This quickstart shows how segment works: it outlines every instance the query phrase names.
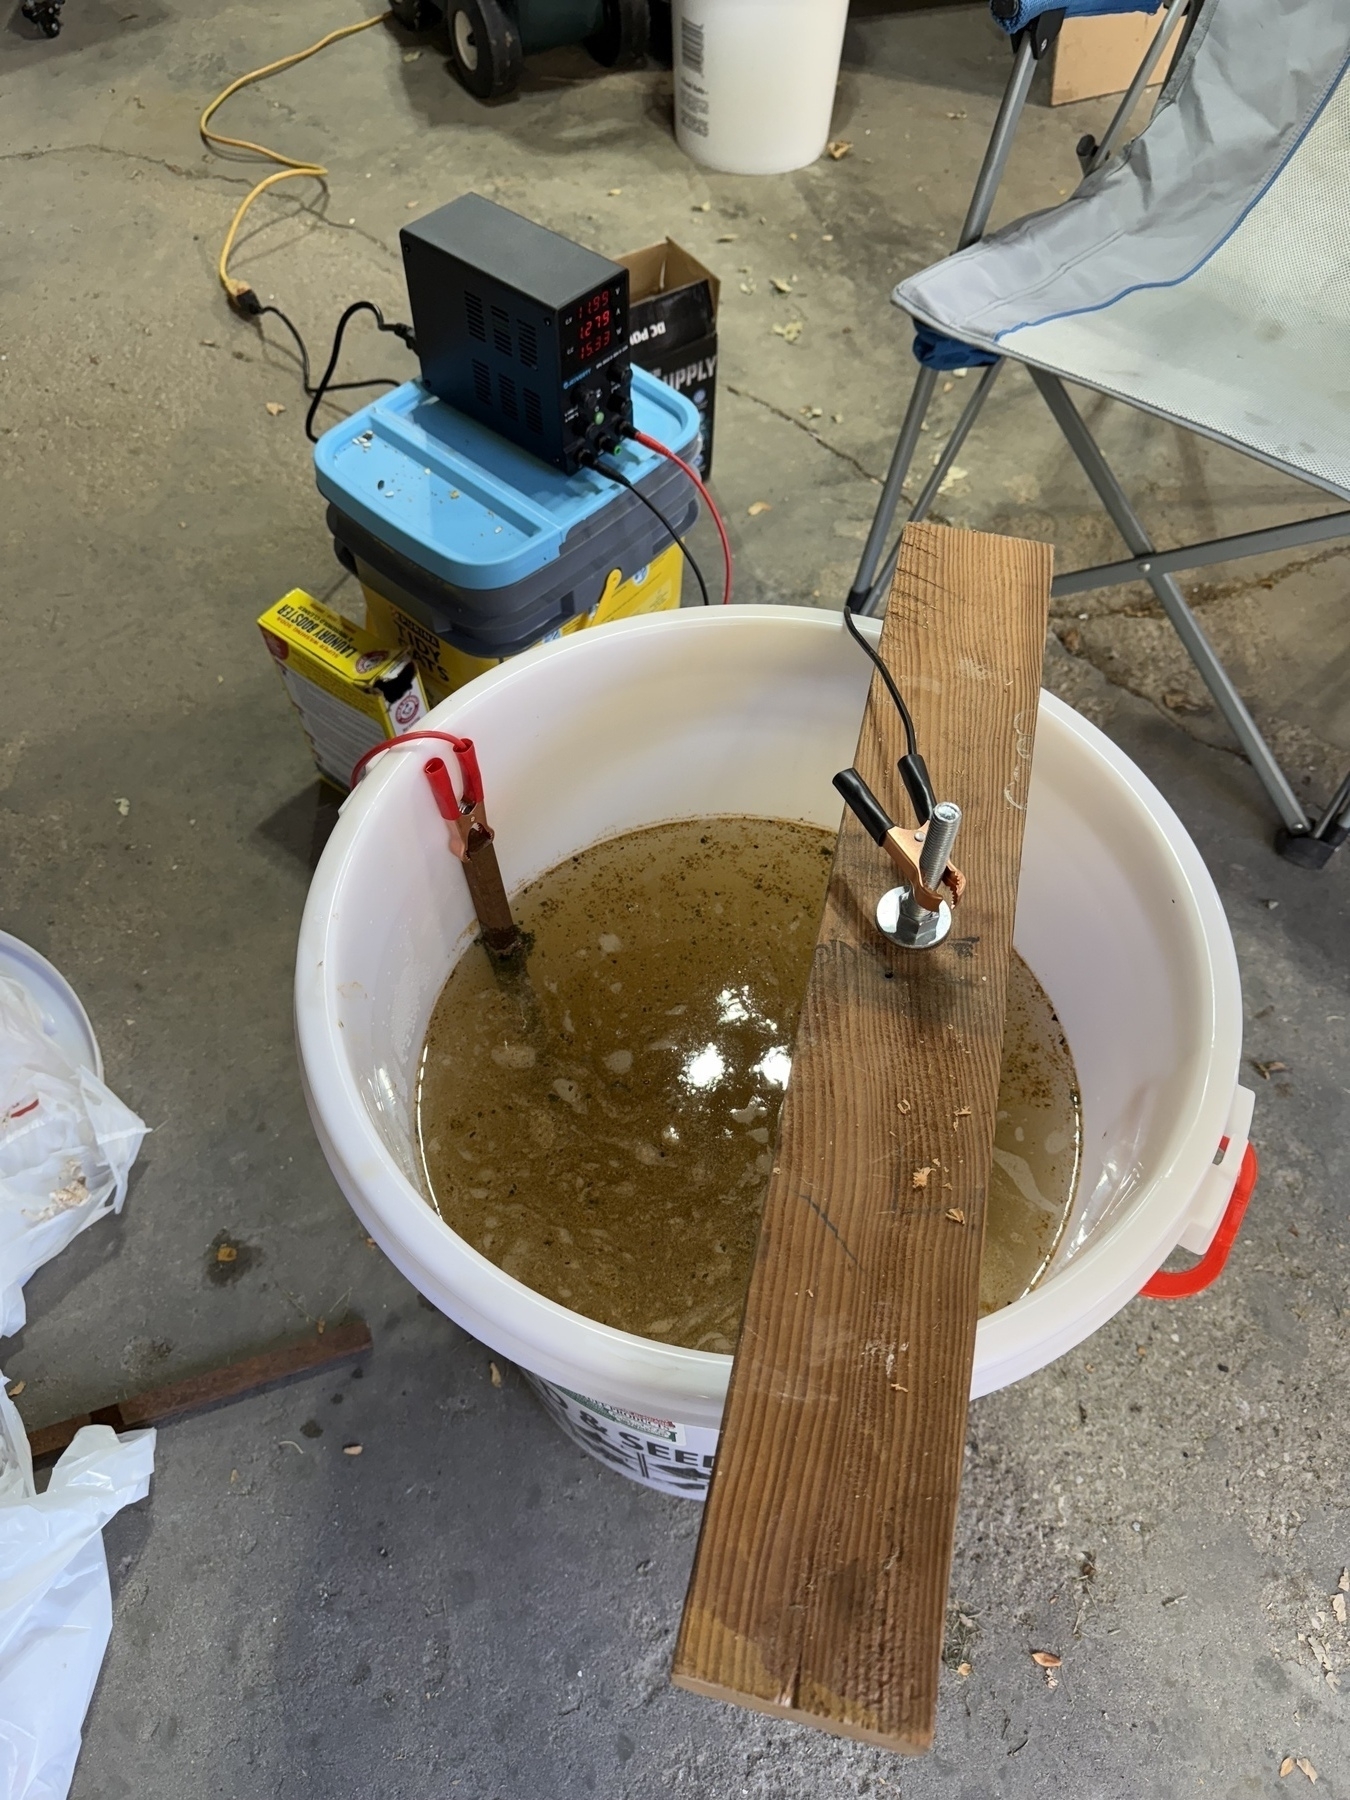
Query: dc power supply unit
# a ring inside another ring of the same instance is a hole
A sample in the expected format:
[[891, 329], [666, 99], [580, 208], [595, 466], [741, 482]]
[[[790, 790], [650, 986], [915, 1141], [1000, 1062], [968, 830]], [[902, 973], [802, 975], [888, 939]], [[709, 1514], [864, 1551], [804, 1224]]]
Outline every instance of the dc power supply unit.
[[588, 455], [613, 446], [632, 425], [627, 269], [472, 192], [402, 228], [400, 236], [419, 358], [425, 383], [439, 398], [570, 475]]

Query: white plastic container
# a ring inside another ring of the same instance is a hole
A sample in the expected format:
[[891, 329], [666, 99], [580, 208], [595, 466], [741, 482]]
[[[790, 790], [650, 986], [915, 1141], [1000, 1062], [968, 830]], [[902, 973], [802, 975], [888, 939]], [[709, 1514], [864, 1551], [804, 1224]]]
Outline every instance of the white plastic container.
[[[1056, 1266], [1036, 1290], [978, 1325], [972, 1395], [984, 1394], [1041, 1368], [1090, 1334], [1130, 1299], [1178, 1243], [1203, 1251], [1221, 1216], [1245, 1151], [1252, 1096], [1237, 1086], [1242, 1013], [1235, 955], [1220, 901], [1195, 847], [1158, 791], [1104, 735], [1050, 695], [1042, 696], [1030, 781], [1016, 943], [1058, 1010], [1075, 1057], [1083, 1096], [1085, 1155], [1076, 1209]], [[334, 1174], [365, 1227], [413, 1284], [468, 1332], [530, 1373], [560, 1424], [594, 1453], [650, 1486], [702, 1495], [710, 1468], [732, 1359], [644, 1340], [583, 1317], [521, 1285], [457, 1237], [421, 1196], [410, 1105], [425, 1026], [443, 981], [474, 931], [467, 893], [420, 766], [431, 745], [389, 751], [346, 804], [311, 885], [298, 948], [295, 1013], [303, 1074], [313, 1121]], [[835, 830], [841, 810], [830, 777], [852, 760], [871, 668], [834, 613], [795, 608], [743, 607], [670, 613], [615, 623], [521, 654], [437, 707], [429, 722], [476, 741], [505, 880], [512, 889], [598, 839], [668, 818], [728, 813], [803, 819]]]
[[847, 0], [673, 0], [674, 95], [677, 142], [694, 160], [714, 169], [737, 174], [773, 174], [794, 170], [814, 162], [825, 148], [829, 134], [847, 13]]
[[65, 1057], [77, 1068], [88, 1068], [100, 1081], [104, 1075], [101, 1051], [86, 1010], [65, 977], [45, 957], [9, 933], [0, 930], [0, 975], [18, 982], [32, 998], [42, 1016], [45, 1031]]

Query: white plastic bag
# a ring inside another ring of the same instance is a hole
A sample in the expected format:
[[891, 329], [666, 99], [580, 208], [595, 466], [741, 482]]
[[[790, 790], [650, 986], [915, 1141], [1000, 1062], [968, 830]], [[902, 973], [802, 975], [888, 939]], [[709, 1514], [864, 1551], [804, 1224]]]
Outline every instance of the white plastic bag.
[[29, 1276], [94, 1221], [123, 1205], [128, 1173], [148, 1128], [89, 1070], [75, 1066], [44, 1030], [41, 1015], [31, 996], [16, 982], [0, 975], [0, 1338], [20, 1330], [26, 1318], [22, 1289]]
[[117, 1436], [108, 1425], [81, 1428], [54, 1468], [46, 1492], [36, 1494], [26, 1433], [0, 1378], [0, 1800], [66, 1800], [80, 1746], [82, 1726], [111, 1631], [111, 1599], [101, 1528], [122, 1507], [144, 1497], [149, 1488], [156, 1434], [152, 1429]]

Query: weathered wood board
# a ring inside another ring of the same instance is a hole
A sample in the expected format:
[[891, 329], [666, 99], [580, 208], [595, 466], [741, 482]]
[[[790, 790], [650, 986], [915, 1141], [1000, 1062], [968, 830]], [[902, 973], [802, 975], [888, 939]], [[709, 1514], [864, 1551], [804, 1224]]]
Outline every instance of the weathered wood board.
[[[974, 1345], [983, 1221], [999, 1085], [1007, 980], [1051, 575], [1049, 546], [924, 524], [907, 527], [880, 648], [909, 702], [939, 798], [957, 800], [966, 814], [954, 857], [969, 883], [948, 940], [918, 953], [892, 947], [874, 925], [875, 900], [895, 880], [883, 853], [845, 813], [796, 1045], [719, 1451], [673, 1667], [677, 1685], [906, 1752], [930, 1747]], [[855, 766], [893, 814], [908, 818], [895, 766], [904, 745], [899, 719], [878, 678], [872, 681]]]

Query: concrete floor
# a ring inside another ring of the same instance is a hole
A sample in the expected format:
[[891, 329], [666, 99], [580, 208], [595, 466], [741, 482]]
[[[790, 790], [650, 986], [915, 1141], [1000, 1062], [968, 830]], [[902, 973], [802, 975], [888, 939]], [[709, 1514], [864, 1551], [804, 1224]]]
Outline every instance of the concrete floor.
[[[308, 0], [271, 12], [234, 1], [70, 0], [61, 38], [43, 42], [14, 14], [0, 42], [0, 414], [6, 595], [0, 753], [1, 921], [65, 969], [97, 1022], [112, 1082], [153, 1124], [123, 1217], [89, 1232], [29, 1285], [30, 1326], [4, 1352], [30, 1425], [265, 1346], [350, 1310], [371, 1321], [376, 1349], [362, 1378], [329, 1376], [163, 1431], [152, 1497], [108, 1528], [117, 1620], [74, 1791], [80, 1800], [289, 1797], [547, 1800], [685, 1793], [729, 1798], [1276, 1795], [1285, 1754], [1311, 1758], [1326, 1795], [1350, 1796], [1350, 1641], [1328, 1602], [1350, 1553], [1345, 1459], [1349, 856], [1313, 877], [1272, 856], [1268, 810], [1146, 594], [1119, 589], [1060, 610], [1047, 676], [1141, 761], [1192, 828], [1226, 899], [1244, 970], [1251, 1058], [1288, 1067], [1257, 1087], [1262, 1184], [1228, 1274], [1204, 1298], [1171, 1306], [1137, 1300], [1073, 1355], [973, 1409], [937, 1753], [913, 1764], [672, 1692], [665, 1673], [699, 1518], [694, 1506], [649, 1495], [588, 1460], [555, 1431], [513, 1372], [494, 1388], [485, 1351], [432, 1311], [364, 1241], [312, 1139], [295, 1073], [288, 990], [296, 927], [326, 817], [301, 738], [252, 621], [290, 585], [333, 593], [337, 577], [313, 484], [292, 354], [226, 312], [211, 268], [248, 171], [202, 153], [195, 118], [229, 77], [310, 41], [348, 16]], [[485, 111], [447, 77], [442, 51], [379, 29], [240, 99], [226, 124], [332, 165], [327, 201], [297, 184], [257, 209], [237, 265], [322, 345], [340, 306], [362, 295], [404, 312], [395, 233], [408, 215], [473, 186], [607, 251], [673, 234], [724, 274], [717, 482], [736, 543], [741, 597], [837, 605], [846, 589], [911, 373], [906, 331], [886, 303], [892, 281], [950, 247], [1003, 79], [1007, 54], [976, 7], [925, 11], [855, 4], [834, 126], [854, 153], [774, 181], [708, 176], [670, 140], [667, 75], [603, 76], [578, 52], [540, 58], [514, 102]], [[1346, 557], [1334, 549], [1194, 585], [1205, 619], [1309, 795], [1322, 799], [1350, 752]], [[1115, 546], [1024, 380], [1009, 378], [963, 456], [942, 516], [1054, 539], [1067, 562]], [[1280, 476], [1106, 406], [1088, 410], [1165, 541], [1293, 516], [1304, 497]], [[1000, 215], [1052, 203], [1076, 178], [1072, 144], [1106, 109], [1029, 112]], [[406, 373], [404, 352], [358, 326], [348, 340], [351, 371]], [[209, 1280], [220, 1231], [247, 1247], [231, 1283]], [[1027, 1654], [1046, 1645], [1065, 1659], [1053, 1690]]]

